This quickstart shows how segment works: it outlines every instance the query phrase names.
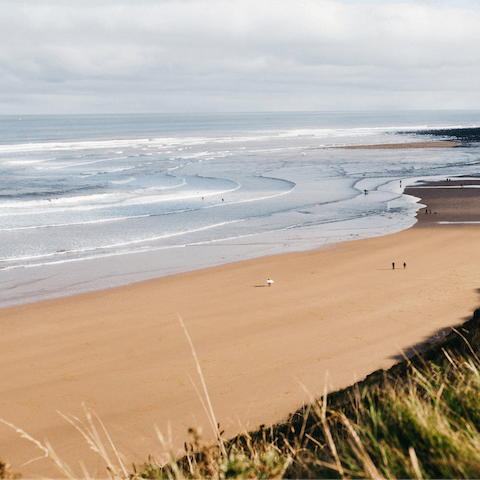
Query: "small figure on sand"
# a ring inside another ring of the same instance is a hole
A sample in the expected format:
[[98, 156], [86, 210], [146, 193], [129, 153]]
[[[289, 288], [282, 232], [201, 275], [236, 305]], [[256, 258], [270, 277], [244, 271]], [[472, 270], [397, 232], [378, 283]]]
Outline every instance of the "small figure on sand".
[[273, 280], [269, 279], [267, 281], [268, 286], [270, 287], [274, 282]]
[[404, 269], [406, 268], [406, 264], [404, 261], [403, 265]]
[[392, 263], [392, 269], [395, 269], [395, 263]]

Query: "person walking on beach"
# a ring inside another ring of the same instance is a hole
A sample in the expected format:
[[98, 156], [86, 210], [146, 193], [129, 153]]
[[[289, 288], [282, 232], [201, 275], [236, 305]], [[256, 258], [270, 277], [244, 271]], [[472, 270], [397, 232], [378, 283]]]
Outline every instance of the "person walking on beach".
[[392, 269], [395, 269], [395, 263], [392, 263]]
[[406, 266], [406, 263], [405, 262], [403, 264], [405, 270]]

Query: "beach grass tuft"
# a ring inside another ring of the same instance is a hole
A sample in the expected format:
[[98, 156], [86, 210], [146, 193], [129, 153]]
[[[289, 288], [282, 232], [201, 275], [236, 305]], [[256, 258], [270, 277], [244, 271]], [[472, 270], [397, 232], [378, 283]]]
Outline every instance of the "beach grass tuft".
[[[325, 478], [331, 476], [328, 471], [332, 470], [342, 478], [480, 478], [480, 387], [479, 364], [472, 360], [457, 359], [446, 369], [430, 363], [422, 371], [412, 367], [406, 378], [384, 389], [364, 390], [354, 408], [346, 411], [339, 409], [328, 409], [328, 427], [332, 434], [342, 470], [328, 458], [328, 452], [319, 452], [310, 459], [310, 473], [314, 472]], [[334, 454], [330, 450], [330, 457], [335, 458]]]
[[[131, 478], [164, 479], [201, 479], [205, 478], [226, 479], [278, 479], [283, 477], [292, 460], [291, 456], [283, 452], [272, 443], [259, 442], [254, 445], [248, 441], [244, 444], [234, 442], [230, 443], [228, 451], [224, 451], [216, 441], [204, 441], [198, 429], [188, 429], [192, 441], [185, 444], [186, 455], [177, 460], [172, 454], [169, 460], [161, 464], [151, 456], [148, 463], [142, 466], [138, 471], [135, 467], [135, 476]], [[245, 434], [247, 439], [249, 434]]]
[[21, 474], [15, 473], [12, 471], [11, 466], [7, 463], [1, 460], [0, 461], [0, 479], [16, 479], [21, 478]]

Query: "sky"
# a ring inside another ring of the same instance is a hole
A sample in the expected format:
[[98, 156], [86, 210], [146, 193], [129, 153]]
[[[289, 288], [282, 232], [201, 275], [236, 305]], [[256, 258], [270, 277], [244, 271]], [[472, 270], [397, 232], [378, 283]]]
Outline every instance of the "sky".
[[175, 113], [201, 112], [318, 111], [417, 109], [480, 109], [480, 0], [435, 0], [417, 1], [375, 0], [368, 2], [349, 0], [111, 0], [0, 0], [0, 114]]

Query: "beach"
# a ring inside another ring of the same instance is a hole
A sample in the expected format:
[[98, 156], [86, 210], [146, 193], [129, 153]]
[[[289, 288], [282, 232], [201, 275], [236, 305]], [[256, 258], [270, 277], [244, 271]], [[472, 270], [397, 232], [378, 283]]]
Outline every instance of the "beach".
[[478, 191], [479, 181], [474, 178], [463, 178], [459, 177], [440, 181], [430, 182], [425, 186], [413, 186], [406, 189], [405, 193], [422, 199], [421, 203], [427, 206], [419, 210], [417, 217], [420, 220], [416, 226], [431, 226], [437, 224], [449, 224], [474, 222], [479, 222], [480, 216], [480, 206], [478, 202]]
[[0, 308], [119, 287], [156, 278], [260, 257], [317, 249], [333, 243], [392, 234], [412, 227], [417, 207], [412, 198], [402, 195], [403, 186], [418, 179], [478, 174], [478, 147], [444, 139], [458, 138], [442, 131], [442, 135], [433, 134], [438, 127], [465, 125], [464, 135], [470, 135], [475, 114], [387, 112], [371, 114], [282, 114], [201, 116], [110, 116], [106, 118], [73, 116], [69, 125], [60, 117], [47, 118], [32, 116], [27, 123], [0, 121], [0, 170], [5, 180], [0, 201]]
[[[439, 225], [427, 219], [436, 215], [419, 212], [417, 227], [382, 237], [340, 243], [312, 251], [264, 257], [111, 289], [2, 309], [1, 365], [3, 380], [1, 418], [21, 428], [38, 441], [48, 440], [60, 458], [79, 476], [83, 476], [79, 461], [84, 463], [90, 475], [105, 476], [104, 463], [89, 448], [84, 438], [58, 412], [84, 418], [82, 403], [98, 415], [127, 464], [146, 461], [148, 453], [160, 458], [163, 450], [154, 430], [156, 425], [168, 438], [170, 430], [174, 452], [181, 450], [189, 427], [202, 427], [206, 439], [214, 437], [197, 391], [202, 389], [193, 355], [178, 317], [182, 317], [198, 356], [216, 417], [227, 438], [240, 432], [279, 421], [314, 396], [322, 394], [325, 386], [331, 391], [350, 385], [379, 368], [388, 368], [426, 343], [443, 337], [451, 327], [462, 324], [479, 305], [478, 256], [480, 229], [470, 225]], [[1, 425], [0, 455], [26, 477], [60, 476], [49, 458], [23, 464], [42, 455], [42, 451], [7, 425]], [[449, 211], [445, 218], [455, 219], [454, 202], [437, 190], [435, 211]]]
[[462, 145], [458, 142], [446, 140], [441, 141], [420, 141], [405, 143], [401, 143], [395, 142], [384, 144], [360, 145], [338, 146], [333, 148], [347, 149], [360, 150], [395, 149], [393, 150], [404, 149], [433, 148], [450, 148]]

